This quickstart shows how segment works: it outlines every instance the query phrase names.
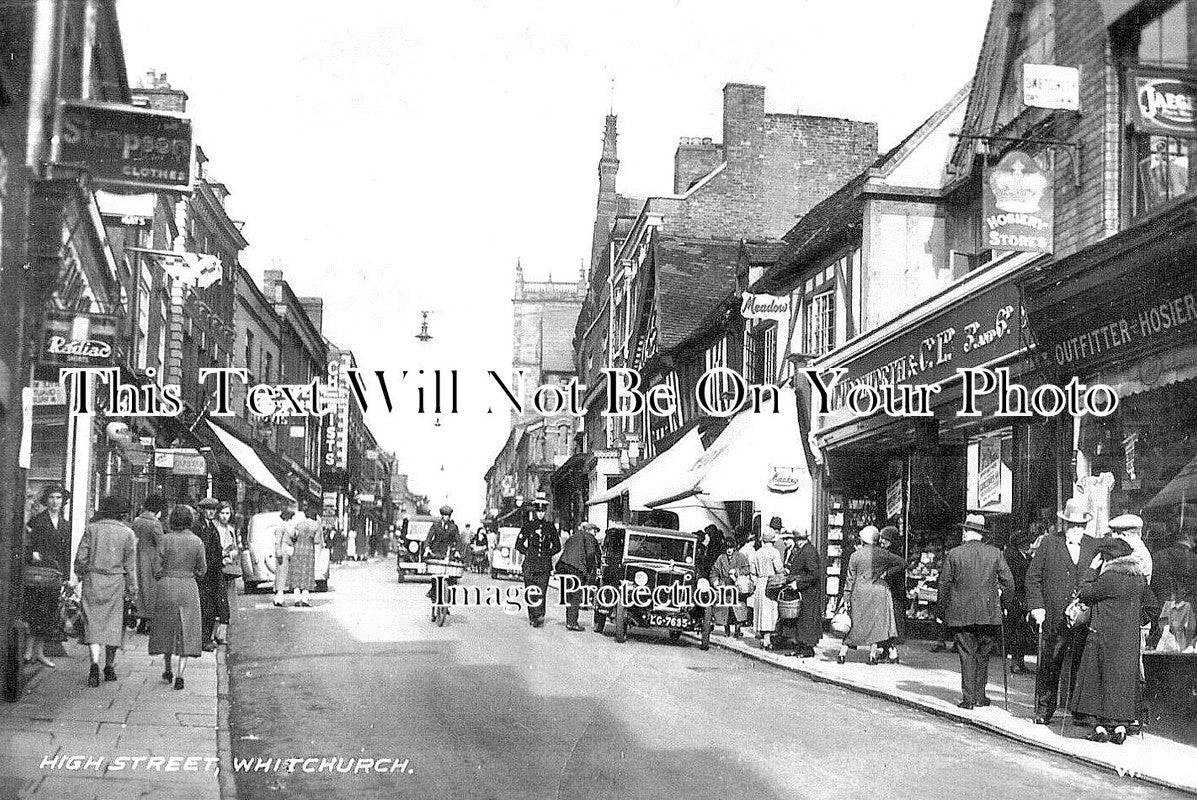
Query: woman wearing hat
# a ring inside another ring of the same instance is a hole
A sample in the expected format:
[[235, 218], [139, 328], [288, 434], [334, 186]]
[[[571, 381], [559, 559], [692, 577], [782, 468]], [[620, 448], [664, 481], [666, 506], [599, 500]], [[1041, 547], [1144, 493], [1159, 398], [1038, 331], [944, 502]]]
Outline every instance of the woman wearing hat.
[[[172, 682], [175, 689], [184, 689], [184, 674], [188, 659], [202, 655], [202, 617], [198, 582], [209, 570], [217, 567], [207, 563], [204, 544], [191, 530], [196, 516], [190, 507], [182, 504], [174, 506], [169, 518], [169, 532], [163, 535], [160, 546], [153, 556], [153, 569], [157, 584], [156, 600], [150, 634], [148, 651], [150, 655], [164, 655], [163, 681]], [[178, 658], [172, 670], [172, 656]]]
[[724, 551], [716, 560], [709, 573], [709, 580], [714, 587], [727, 586], [735, 588], [737, 592], [737, 600], [734, 604], [717, 606], [714, 611], [715, 625], [723, 625], [725, 637], [733, 635], [732, 626], [734, 617], [734, 636], [739, 639], [742, 635], [741, 628], [748, 620], [748, 609], [741, 591], [746, 581], [748, 586], [754, 586], [751, 579], [752, 567], [747, 556], [738, 551], [735, 540], [729, 537], [723, 541]]
[[1093, 731], [1087, 738], [1093, 741], [1122, 744], [1138, 717], [1140, 708], [1139, 664], [1140, 660], [1140, 627], [1143, 610], [1142, 602], [1147, 583], [1142, 564], [1129, 543], [1119, 537], [1109, 537], [1099, 541], [1095, 548], [1101, 559], [1100, 568], [1081, 585], [1077, 598], [1091, 606], [1090, 633], [1086, 640], [1070, 703], [1073, 718], [1092, 718], [1095, 722]]
[[770, 577], [784, 575], [784, 561], [776, 546], [783, 521], [778, 517], [773, 517], [761, 536], [762, 546], [752, 555], [752, 574], [756, 587], [753, 596], [754, 626], [766, 650], [772, 648], [772, 638], [777, 628], [778, 618], [778, 606], [776, 601], [767, 596], [766, 592]]
[[102, 646], [106, 654], [103, 675], [105, 681], [117, 681], [114, 665], [116, 650], [123, 647], [125, 630], [124, 619], [125, 603], [137, 596], [136, 559], [136, 537], [131, 528], [123, 522], [129, 511], [129, 503], [121, 497], [107, 496], [102, 499], [95, 519], [87, 525], [75, 558], [74, 569], [81, 579], [82, 607], [85, 619], [83, 641], [89, 648], [92, 662], [88, 678], [88, 686], [97, 687], [100, 682], [99, 658]]
[[[868, 665], [878, 664], [887, 647], [897, 635], [892, 598], [888, 582], [897, 572], [906, 570], [903, 558], [878, 546], [880, 533], [877, 527], [870, 525], [864, 527], [859, 533], [861, 544], [850, 557], [842, 604], [851, 617], [852, 625], [841, 646], [837, 661], [844, 664], [849, 647], [869, 645]], [[896, 663], [897, 655], [887, 659]]]
[[[26, 566], [59, 570], [60, 581], [68, 577], [65, 572], [70, 562], [70, 525], [63, 512], [64, 503], [70, 494], [60, 486], [54, 485], [43, 490], [38, 500], [45, 509], [33, 516], [27, 526]], [[53, 669], [55, 665], [45, 654], [44, 649], [46, 641], [62, 641], [58, 612], [61, 584], [46, 583], [38, 585], [27, 584], [24, 590], [22, 617], [29, 626], [29, 635], [26, 641], [24, 659], [27, 663], [35, 661]]]

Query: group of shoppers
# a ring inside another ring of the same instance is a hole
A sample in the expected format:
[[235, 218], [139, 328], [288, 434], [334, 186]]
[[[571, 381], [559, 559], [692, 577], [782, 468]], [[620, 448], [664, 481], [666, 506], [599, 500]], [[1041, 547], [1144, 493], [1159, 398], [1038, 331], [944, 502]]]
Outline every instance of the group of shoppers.
[[164, 657], [163, 679], [182, 689], [187, 659], [215, 649], [227, 636], [231, 593], [241, 569], [232, 506], [209, 497], [198, 502], [199, 513], [190, 505], [179, 502], [171, 508], [162, 496], [148, 495], [132, 525], [127, 522], [130, 511], [128, 500], [113, 495], [101, 498], [96, 515], [86, 526], [72, 561], [70, 525], [63, 512], [68, 493], [62, 486], [50, 486], [38, 498], [45, 509], [32, 517], [27, 526], [26, 569], [23, 616], [30, 628], [24, 658], [54, 669], [55, 665], [45, 654], [46, 642], [64, 640], [61, 609], [65, 597], [73, 595], [65, 568], [70, 564], [79, 580], [79, 641], [88, 646], [91, 662], [87, 680], [89, 687], [117, 680], [114, 661], [130, 627], [149, 634], [148, 653]]
[[316, 550], [322, 539], [322, 530], [317, 518], [320, 510], [313, 505], [306, 508], [304, 512], [297, 514], [294, 508], [287, 507], [280, 513], [281, 523], [275, 528], [274, 547], [275, 567], [274, 571], [275, 589], [273, 603], [274, 607], [285, 607], [285, 594], [290, 590], [296, 597], [294, 607], [312, 607], [308, 597], [315, 588], [315, 570]]

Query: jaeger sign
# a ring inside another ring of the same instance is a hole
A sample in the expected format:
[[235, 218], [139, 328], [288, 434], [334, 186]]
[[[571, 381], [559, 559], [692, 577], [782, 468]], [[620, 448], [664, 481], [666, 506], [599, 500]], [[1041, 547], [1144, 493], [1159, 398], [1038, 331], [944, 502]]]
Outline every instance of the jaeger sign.
[[124, 105], [65, 100], [60, 102], [61, 124], [55, 163], [80, 167], [88, 171], [94, 184], [178, 191], [188, 191], [191, 184], [192, 136], [191, 121], [184, 116]]
[[1128, 70], [1128, 96], [1133, 99], [1132, 105], [1135, 128], [1142, 132], [1189, 138], [1197, 137], [1197, 73], [1183, 71], [1136, 67]]

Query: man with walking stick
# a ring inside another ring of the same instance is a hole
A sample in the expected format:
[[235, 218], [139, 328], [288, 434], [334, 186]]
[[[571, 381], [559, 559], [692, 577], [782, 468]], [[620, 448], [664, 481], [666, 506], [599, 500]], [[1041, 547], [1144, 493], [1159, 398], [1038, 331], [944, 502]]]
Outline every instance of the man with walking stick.
[[1000, 551], [981, 540], [989, 533], [984, 515], [968, 514], [962, 527], [962, 543], [948, 552], [939, 580], [939, 592], [946, 623], [956, 643], [961, 664], [962, 700], [957, 706], [966, 710], [991, 705], [986, 693], [989, 660], [996, 640], [1001, 634], [1003, 602], [1009, 603], [1014, 591], [1013, 576]]

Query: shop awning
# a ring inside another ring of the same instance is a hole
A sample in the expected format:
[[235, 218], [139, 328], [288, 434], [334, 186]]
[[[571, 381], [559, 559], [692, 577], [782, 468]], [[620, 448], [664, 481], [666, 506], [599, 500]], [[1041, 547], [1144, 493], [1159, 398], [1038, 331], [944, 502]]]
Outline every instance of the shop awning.
[[257, 454], [253, 447], [219, 425], [205, 419], [202, 424], [207, 427], [253, 481], [263, 488], [291, 502], [295, 502], [295, 498], [290, 494]]
[[788, 525], [809, 525], [812, 491], [812, 481], [807, 469], [795, 394], [791, 388], [780, 388], [777, 414], [767, 402], [758, 413], [750, 409], [740, 412], [711, 446], [682, 473], [662, 488], [656, 496], [648, 501], [649, 507], [659, 507], [691, 495], [701, 495], [708, 501], [751, 501], [764, 513], [775, 513], [784, 508], [783, 518]]
[[661, 453], [630, 477], [590, 498], [586, 505], [596, 505], [608, 502], [627, 492], [629, 509], [635, 511], [648, 510], [648, 501], [662, 496], [679, 476], [683, 474], [704, 452], [699, 427], [694, 427], [665, 452]]
[[1183, 508], [1188, 504], [1197, 502], [1197, 458], [1191, 461], [1157, 494], [1147, 503], [1146, 508], [1166, 508], [1174, 506], [1181, 506], [1183, 515]]

